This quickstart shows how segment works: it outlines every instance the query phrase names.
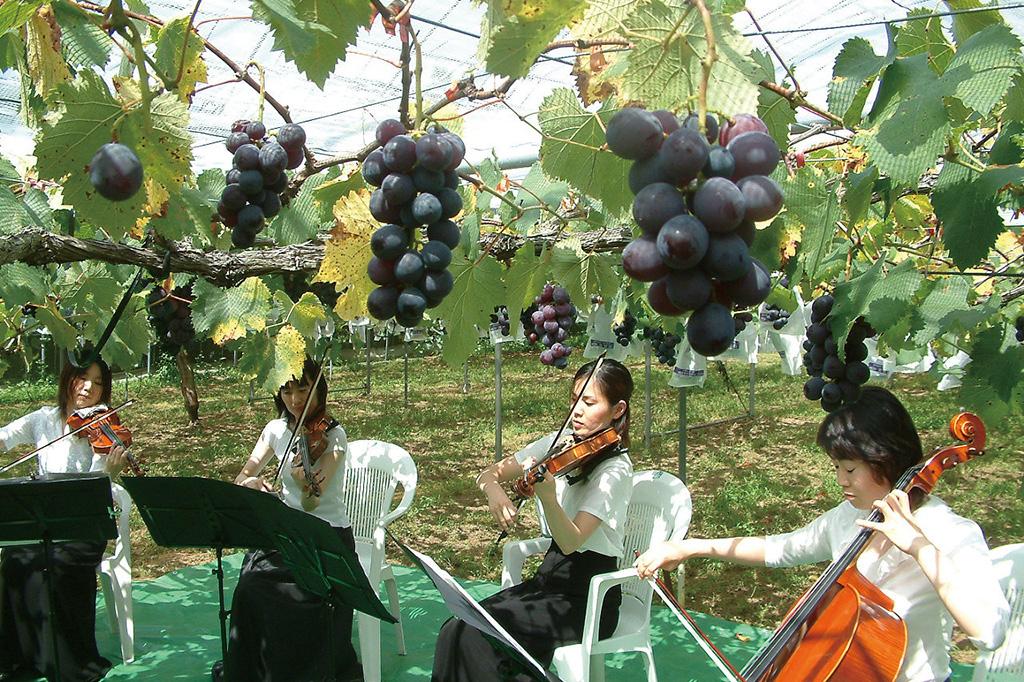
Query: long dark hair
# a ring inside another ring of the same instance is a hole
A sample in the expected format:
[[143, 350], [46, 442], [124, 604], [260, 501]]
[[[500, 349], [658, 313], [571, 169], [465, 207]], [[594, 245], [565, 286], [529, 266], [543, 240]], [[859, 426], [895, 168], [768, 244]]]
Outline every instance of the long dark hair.
[[[620, 417], [612, 421], [612, 426], [620, 436], [621, 445], [624, 449], [629, 447], [630, 401], [634, 386], [630, 370], [617, 360], [606, 358], [591, 380], [606, 400], [613, 406], [620, 401], [625, 401], [626, 409]], [[573, 384], [574, 389], [577, 384], [588, 376], [596, 364], [596, 360], [582, 365], [577, 371], [574, 377]]]
[[907, 469], [924, 459], [920, 438], [908, 412], [895, 395], [882, 387], [866, 386], [858, 399], [828, 414], [819, 427], [817, 438], [818, 445], [833, 459], [859, 460], [866, 462], [878, 478], [893, 486]]
[[[287, 409], [281, 395], [281, 390], [290, 383], [294, 383], [298, 385], [311, 385], [315, 379], [319, 370], [319, 365], [308, 357], [304, 361], [301, 374], [298, 380], [291, 379], [280, 386], [274, 395], [274, 402], [278, 413], [283, 415], [290, 427], [294, 426], [295, 419]], [[321, 373], [320, 381], [316, 385], [315, 392], [320, 409], [326, 409], [328, 388], [325, 375]]]
[[102, 387], [99, 403], [110, 405], [112, 389], [112, 376], [110, 368], [104, 360], [97, 358], [89, 365], [82, 367], [66, 361], [61, 371], [58, 381], [57, 401], [62, 419], [66, 420], [70, 416], [69, 409], [69, 403], [72, 396], [72, 384], [76, 379], [85, 375], [94, 363], [100, 368]]

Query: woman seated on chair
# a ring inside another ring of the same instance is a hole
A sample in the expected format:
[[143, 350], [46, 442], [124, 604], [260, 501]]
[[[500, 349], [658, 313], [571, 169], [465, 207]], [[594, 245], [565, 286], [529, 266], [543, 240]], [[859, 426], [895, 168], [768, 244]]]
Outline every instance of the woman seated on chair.
[[[632, 488], [632, 464], [628, 456], [629, 401], [634, 385], [628, 369], [617, 361], [605, 359], [583, 391], [584, 382], [595, 365], [592, 361], [579, 369], [572, 382], [571, 438], [581, 440], [612, 426], [620, 436], [620, 444], [602, 453], [597, 461], [556, 480], [548, 473], [533, 486], [552, 536], [552, 544], [535, 576], [521, 584], [502, 591], [483, 601], [482, 605], [537, 661], [549, 666], [558, 645], [580, 642], [584, 624], [588, 589], [592, 576], [616, 570], [623, 548], [623, 528]], [[443, 625], [435, 647], [432, 680], [448, 682], [508, 679], [514, 667], [510, 658], [494, 649], [479, 631], [454, 618]], [[517, 479], [550, 449], [553, 433], [485, 469], [476, 480], [500, 529], [508, 531], [518, 512], [501, 485]], [[600, 625], [601, 636], [609, 636], [616, 626], [622, 591], [617, 586], [609, 592], [602, 609]]]
[[[330, 624], [331, 610], [325, 602], [298, 586], [293, 575], [276, 552], [256, 551], [247, 553], [232, 601], [226, 678], [238, 682], [268, 681], [284, 682], [363, 679], [351, 640], [353, 610], [347, 606], [334, 607], [334, 623]], [[328, 388], [323, 375], [313, 388], [320, 367], [307, 358], [300, 379], [287, 381], [273, 398], [280, 417], [266, 424], [249, 458], [234, 483], [270, 493], [272, 487], [259, 475], [271, 459], [283, 460], [282, 497], [287, 505], [317, 516], [333, 526], [342, 542], [354, 551], [355, 543], [348, 515], [341, 496], [342, 466], [348, 445], [345, 430], [331, 419], [325, 432], [327, 445], [312, 464], [312, 483], [306, 479], [302, 462], [295, 450], [284, 452], [309, 395], [306, 426], [325, 416]], [[219, 666], [215, 666], [214, 679], [220, 677]], [[335, 641], [328, 641], [328, 633], [333, 632]], [[333, 672], [329, 668], [332, 660], [336, 664]]]
[[[57, 679], [51, 639], [50, 607], [46, 584], [42, 578], [47, 559], [39, 545], [4, 548], [0, 567], [0, 680], [36, 673]], [[106, 541], [93, 542], [57, 542], [52, 548], [55, 626], [62, 682], [100, 680], [109, 671], [112, 663], [98, 653], [95, 636], [96, 592], [96, 572], [104, 553]], [[109, 403], [111, 395], [111, 372], [104, 360], [96, 360], [84, 369], [68, 362], [64, 365], [58, 381], [57, 405], [43, 407], [20, 418], [0, 429], [0, 451], [27, 443], [39, 448], [70, 431], [66, 421], [73, 413]], [[116, 446], [107, 454], [95, 454], [87, 438], [70, 436], [38, 452], [35, 465], [39, 474], [87, 474], [92, 472], [116, 475], [124, 468], [126, 461], [124, 450]]]
[[[894, 395], [881, 387], [865, 387], [859, 400], [828, 414], [818, 429], [817, 443], [830, 457], [845, 500], [797, 531], [773, 536], [668, 541], [646, 552], [634, 563], [641, 577], [650, 577], [660, 568], [673, 569], [689, 557], [711, 557], [745, 564], [778, 567], [805, 564], [836, 559], [864, 527], [879, 531], [856, 563], [860, 573], [894, 601], [894, 611], [904, 620], [907, 630], [906, 652], [897, 680], [908, 682], [947, 680], [951, 673], [948, 652], [954, 620], [976, 645], [990, 650], [1002, 644], [1010, 609], [995, 577], [985, 539], [977, 523], [956, 514], [936, 495], [907, 494], [893, 486], [905, 470], [923, 460], [922, 445], [909, 413]], [[876, 508], [884, 517], [876, 524], [865, 519]]]

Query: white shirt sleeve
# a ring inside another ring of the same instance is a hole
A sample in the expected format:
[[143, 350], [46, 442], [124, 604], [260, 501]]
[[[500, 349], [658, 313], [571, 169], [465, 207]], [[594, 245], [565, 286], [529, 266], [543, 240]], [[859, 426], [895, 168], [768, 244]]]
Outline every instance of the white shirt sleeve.
[[765, 565], [769, 567], [786, 567], [821, 562], [832, 558], [828, 532], [829, 523], [839, 507], [830, 510], [819, 516], [802, 528], [788, 533], [765, 536]]
[[36, 424], [43, 416], [43, 410], [40, 409], [19, 418], [0, 429], [0, 439], [8, 450], [16, 446], [27, 444], [36, 444]]
[[632, 468], [625, 457], [615, 457], [598, 465], [585, 482], [581, 482], [576, 485], [585, 485], [586, 489], [579, 502], [577, 512], [587, 512], [604, 522], [617, 527], [625, 522], [625, 517], [632, 492]]
[[534, 441], [517, 452], [514, 455], [518, 462], [521, 464], [531, 457], [537, 460], [541, 459], [548, 451], [553, 441], [556, 434], [553, 432]]
[[990, 650], [998, 648], [1003, 642], [1009, 624], [1010, 608], [1001, 588], [991, 561], [989, 549], [980, 528], [975, 522], [955, 515], [956, 522], [943, 527], [940, 532], [929, 532], [929, 537], [942, 554], [946, 555], [956, 567], [956, 575], [963, 578], [958, 581], [957, 589], [969, 590], [976, 613], [983, 614], [987, 628], [979, 638], [970, 637], [971, 642], [977, 647]]

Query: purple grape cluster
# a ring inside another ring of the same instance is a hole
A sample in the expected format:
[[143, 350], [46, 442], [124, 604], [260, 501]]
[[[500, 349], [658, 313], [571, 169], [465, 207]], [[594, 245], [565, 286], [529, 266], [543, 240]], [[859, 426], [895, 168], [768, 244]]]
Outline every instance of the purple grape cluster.
[[1024, 343], [1024, 316], [1019, 316], [1015, 322], [1015, 338], [1018, 343]]
[[622, 346], [628, 346], [637, 328], [637, 320], [629, 310], [627, 310], [621, 323], [612, 326], [612, 330], [617, 342]]
[[566, 367], [572, 348], [562, 343], [568, 338], [569, 332], [576, 320], [577, 310], [570, 300], [569, 294], [565, 288], [549, 283], [544, 286], [541, 294], [534, 298], [534, 306], [531, 306], [529, 324], [526, 329], [532, 328], [527, 337], [531, 343], [541, 342], [546, 348], [540, 355], [541, 364], [554, 366], [560, 369]]
[[644, 327], [642, 331], [642, 337], [650, 341], [652, 350], [660, 363], [664, 365], [674, 365], [676, 358], [676, 347], [681, 340], [681, 337], [675, 334], [667, 332], [661, 328], [653, 327]]
[[671, 112], [624, 108], [609, 120], [605, 138], [612, 153], [633, 161], [629, 174], [629, 185], [634, 194], [633, 216], [642, 234], [623, 249], [623, 270], [635, 280], [651, 283], [646, 296], [652, 308], [663, 316], [676, 316], [693, 311], [686, 329], [687, 339], [696, 352], [706, 356], [718, 355], [731, 345], [738, 327], [730, 312], [761, 304], [768, 295], [771, 284], [768, 269], [748, 253], [755, 234], [755, 221], [769, 220], [781, 210], [783, 197], [780, 186], [769, 177], [782, 155], [759, 117], [742, 113], [720, 127], [710, 114], [705, 120], [705, 134], [700, 133], [698, 116], [690, 113], [682, 122]]
[[510, 336], [511, 326], [508, 311], [506, 306], [501, 305], [494, 308], [494, 313], [490, 314], [491, 324], [497, 324], [502, 336]]
[[[414, 327], [422, 320], [425, 309], [436, 307], [451, 292], [454, 282], [448, 267], [452, 259], [452, 251], [461, 241], [461, 229], [451, 220], [462, 211], [462, 199], [458, 192], [459, 178], [455, 170], [465, 157], [465, 145], [459, 136], [438, 126], [430, 126], [424, 134], [410, 134], [400, 121], [389, 119], [381, 122], [376, 129], [376, 140], [382, 146], [368, 155], [362, 165], [362, 176], [368, 184], [377, 188], [370, 197], [370, 213], [384, 225], [371, 236], [371, 248], [374, 255], [367, 267], [368, 276], [378, 287], [368, 295], [367, 306], [372, 317], [383, 320], [393, 317], [404, 327]], [[421, 240], [417, 232], [425, 226], [425, 239]]]
[[760, 319], [764, 322], [772, 324], [773, 329], [780, 330], [789, 322], [790, 312], [774, 304], [764, 306], [760, 314]]
[[845, 361], [839, 358], [838, 345], [827, 322], [834, 303], [833, 297], [827, 294], [813, 300], [811, 310], [811, 323], [806, 330], [804, 364], [810, 379], [804, 384], [804, 396], [810, 400], [820, 400], [823, 410], [830, 412], [859, 398], [862, 386], [870, 377], [870, 370], [864, 361], [867, 356], [866, 338], [874, 337], [875, 332], [863, 318], [857, 318], [847, 337], [845, 345]]
[[242, 249], [252, 246], [258, 233], [262, 230], [267, 220], [277, 215], [282, 207], [281, 195], [287, 187], [288, 177], [285, 170], [299, 167], [304, 161], [303, 151], [306, 135], [300, 125], [288, 124], [279, 129], [275, 139], [268, 139], [265, 125], [259, 121], [238, 120], [232, 126], [232, 130], [224, 145], [233, 155], [232, 169], [225, 174], [226, 185], [217, 207], [222, 222], [232, 228], [232, 244]]
[[192, 322], [189, 302], [192, 294], [191, 285], [187, 287], [177, 287], [170, 292], [166, 291], [162, 286], [156, 285], [147, 296], [148, 318], [155, 331], [159, 343], [172, 355], [176, 355], [179, 349], [192, 341], [195, 336], [195, 332]]

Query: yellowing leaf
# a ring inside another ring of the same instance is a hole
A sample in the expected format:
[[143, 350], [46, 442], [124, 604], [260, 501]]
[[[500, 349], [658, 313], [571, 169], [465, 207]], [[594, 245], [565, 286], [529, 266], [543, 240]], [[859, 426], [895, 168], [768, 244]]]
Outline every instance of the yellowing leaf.
[[370, 248], [370, 237], [379, 225], [368, 211], [369, 193], [363, 189], [340, 199], [335, 205], [333, 210], [337, 225], [325, 247], [325, 255], [314, 282], [333, 282], [340, 295], [334, 310], [337, 315], [346, 321], [367, 314], [366, 297], [375, 286], [366, 275], [366, 267], [372, 255]]
[[298, 301], [291, 307], [291, 311], [288, 317], [288, 322], [298, 330], [303, 337], [314, 337], [317, 331], [317, 326], [328, 319], [328, 315], [323, 306], [313, 292], [305, 292]]
[[191, 307], [193, 323], [197, 332], [206, 333], [216, 344], [221, 345], [232, 340], [245, 337], [249, 331], [262, 331], [266, 326], [266, 319], [271, 307], [271, 294], [265, 283], [257, 277], [250, 277], [234, 288], [221, 289], [201, 279], [197, 280], [193, 288], [194, 295]]
[[263, 388], [270, 393], [276, 393], [278, 389], [290, 380], [300, 375], [306, 355], [306, 343], [301, 333], [291, 325], [285, 325], [273, 340], [273, 367], [268, 372], [263, 383]]
[[70, 80], [70, 73], [61, 52], [60, 32], [51, 7], [46, 5], [33, 14], [27, 23], [26, 47], [29, 75], [38, 94], [45, 98], [57, 85]]

